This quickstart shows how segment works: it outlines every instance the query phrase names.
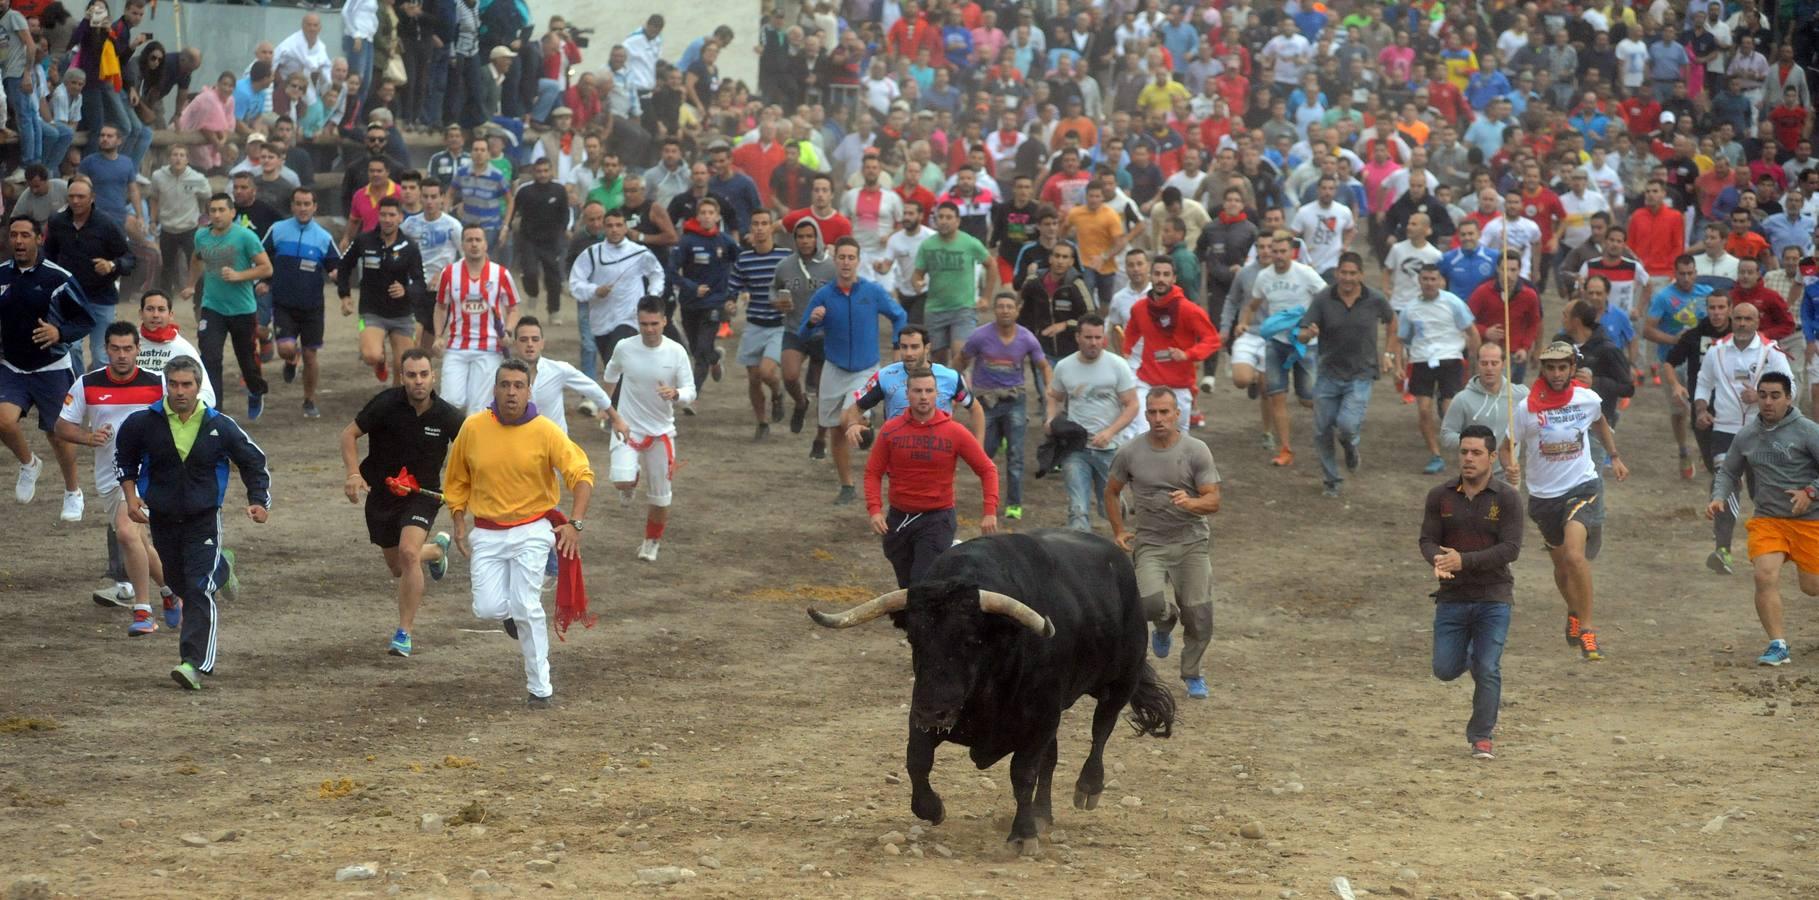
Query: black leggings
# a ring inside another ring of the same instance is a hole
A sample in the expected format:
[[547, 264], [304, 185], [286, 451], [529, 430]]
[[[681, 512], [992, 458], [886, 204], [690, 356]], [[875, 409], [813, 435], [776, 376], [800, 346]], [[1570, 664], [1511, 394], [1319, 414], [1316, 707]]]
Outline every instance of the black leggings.
[[683, 308], [682, 313], [682, 325], [687, 337], [686, 347], [693, 361], [693, 371], [697, 392], [701, 390], [707, 376], [709, 367], [719, 361], [720, 357], [716, 342], [721, 310], [718, 306], [701, 308]]
[[230, 338], [246, 390], [251, 394], [264, 395], [268, 389], [261, 372], [261, 365], [254, 339], [257, 323], [257, 314], [228, 315], [204, 307], [199, 337], [199, 349], [204, 367], [216, 393], [217, 406], [223, 406], [228, 395], [227, 382], [223, 380], [224, 347]]

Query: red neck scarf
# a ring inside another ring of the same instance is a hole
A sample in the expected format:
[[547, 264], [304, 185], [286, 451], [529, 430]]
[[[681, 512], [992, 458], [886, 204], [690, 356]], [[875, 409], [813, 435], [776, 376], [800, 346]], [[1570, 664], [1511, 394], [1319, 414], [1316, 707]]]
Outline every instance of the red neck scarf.
[[1179, 322], [1178, 314], [1183, 295], [1173, 286], [1166, 296], [1166, 303], [1158, 303], [1153, 286], [1149, 299], [1150, 306], [1149, 311], [1151, 320], [1164, 334], [1171, 334]]
[[144, 339], [157, 343], [166, 343], [174, 339], [178, 333], [178, 325], [173, 322], [159, 329], [151, 330], [141, 327], [141, 334]]
[[1218, 215], [1219, 221], [1223, 224], [1231, 224], [1247, 220], [1247, 214], [1241, 211], [1234, 216], [1226, 214], [1222, 209]]
[[1544, 377], [1538, 377], [1531, 390], [1527, 400], [1527, 406], [1531, 412], [1539, 413], [1561, 408], [1567, 405], [1573, 397], [1576, 385], [1570, 380], [1564, 390], [1556, 392], [1551, 389]]

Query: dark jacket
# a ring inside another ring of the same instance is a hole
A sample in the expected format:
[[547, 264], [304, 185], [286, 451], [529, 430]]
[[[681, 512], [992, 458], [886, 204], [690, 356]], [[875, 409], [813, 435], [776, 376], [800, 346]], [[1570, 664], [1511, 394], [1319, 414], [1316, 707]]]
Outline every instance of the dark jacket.
[[[70, 211], [66, 209], [52, 215], [47, 223], [43, 257], [73, 274], [90, 304], [112, 306], [118, 303], [117, 279], [132, 273], [137, 261], [122, 226], [115, 218], [93, 209], [88, 219], [79, 229]], [[94, 261], [98, 258], [110, 260], [116, 268], [110, 275], [96, 273]]]
[[1456, 227], [1445, 207], [1430, 190], [1421, 201], [1415, 201], [1411, 194], [1405, 193], [1385, 211], [1385, 224], [1396, 242], [1407, 239], [1407, 222], [1414, 213], [1425, 213], [1429, 217], [1431, 229], [1430, 241], [1443, 246], [1451, 242], [1446, 239], [1456, 232]]
[[1243, 267], [1251, 247], [1255, 244], [1258, 228], [1248, 217], [1227, 223], [1216, 214], [1212, 220], [1204, 227], [1196, 243], [1195, 255], [1201, 260], [1207, 283], [1207, 290], [1204, 304], [1216, 320], [1235, 277], [1233, 266]]
[[1053, 422], [1047, 434], [1037, 450], [1037, 465], [1035, 477], [1039, 478], [1056, 469], [1069, 454], [1085, 448], [1091, 436], [1084, 427], [1063, 416], [1058, 416]]
[[[684, 309], [716, 309], [731, 298], [729, 280], [739, 253], [739, 246], [722, 228], [710, 233], [702, 230], [698, 221], [691, 219], [683, 224], [680, 241], [671, 255], [678, 288], [678, 301]], [[699, 295], [698, 288], [704, 284], [709, 288], [705, 295]]]
[[1631, 397], [1636, 393], [1632, 367], [1624, 350], [1610, 340], [1603, 328], [1599, 325], [1580, 348], [1582, 366], [1591, 370], [1593, 374], [1592, 390], [1601, 397], [1601, 409], [1607, 421], [1615, 421], [1620, 399]]
[[1468, 498], [1460, 489], [1461, 478], [1455, 477], [1429, 491], [1418, 545], [1424, 558], [1431, 564], [1444, 547], [1459, 551], [1463, 566], [1451, 579], [1438, 581], [1438, 589], [1433, 595], [1437, 602], [1510, 602], [1513, 598], [1513, 578], [1509, 566], [1519, 555], [1524, 524], [1520, 492], [1494, 477], [1476, 497]]
[[[94, 323], [79, 284], [67, 270], [43, 260], [29, 269], [20, 269], [16, 261], [9, 259], [0, 264], [0, 355], [17, 370], [32, 371], [50, 365], [67, 355], [67, 345], [83, 340], [93, 328]], [[41, 318], [58, 329], [62, 342], [42, 349], [31, 337]]]
[[163, 401], [128, 416], [117, 435], [116, 464], [120, 480], [134, 482], [139, 495], [155, 516], [179, 519], [214, 515], [225, 501], [230, 463], [239, 469], [249, 505], [271, 506], [270, 477], [265, 454], [246, 434], [233, 419], [212, 408], [202, 407], [198, 413], [206, 417], [186, 458], [178, 455]]
[[1044, 336], [1042, 332], [1055, 323], [1076, 320], [1096, 311], [1092, 294], [1077, 271], [1070, 271], [1062, 277], [1052, 294], [1045, 288], [1046, 273], [1026, 281], [1020, 292], [1022, 306], [1018, 322], [1036, 336], [1046, 355], [1053, 361], [1077, 351], [1077, 323], [1051, 336]]
[[[377, 228], [359, 235], [350, 246], [337, 272], [338, 295], [342, 297], [351, 296], [354, 272], [359, 271], [359, 311], [361, 315], [388, 318], [405, 318], [413, 315], [413, 302], [428, 295], [420, 253], [416, 244], [399, 231], [388, 244]], [[405, 295], [399, 299], [389, 296], [389, 287], [395, 283], [405, 284]]]

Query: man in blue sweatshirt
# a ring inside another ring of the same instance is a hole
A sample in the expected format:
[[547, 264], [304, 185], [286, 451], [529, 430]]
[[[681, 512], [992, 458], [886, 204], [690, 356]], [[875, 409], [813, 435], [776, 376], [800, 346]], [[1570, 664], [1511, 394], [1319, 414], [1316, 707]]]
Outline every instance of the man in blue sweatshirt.
[[74, 370], [68, 347], [92, 331], [93, 320], [85, 297], [73, 274], [41, 257], [42, 227], [27, 215], [14, 215], [6, 225], [12, 257], [0, 266], [0, 373], [0, 439], [21, 463], [15, 494], [18, 503], [30, 503], [44, 462], [34, 455], [20, 426], [26, 412], [37, 408], [40, 428], [49, 440], [66, 483], [62, 519], [72, 522], [81, 520], [84, 500], [76, 481], [76, 446], [52, 437], [64, 398], [79, 373]]
[[[880, 315], [891, 319], [893, 344], [909, 321], [906, 311], [877, 283], [859, 278], [860, 248], [858, 241], [847, 235], [834, 243], [835, 280], [812, 294], [797, 333], [804, 339], [819, 331], [825, 336], [825, 362], [819, 384], [819, 425], [830, 430], [840, 426], [843, 407], [862, 391], [879, 364], [877, 319]], [[854, 503], [858, 500], [851, 469], [851, 447], [845, 440], [830, 441], [841, 489], [834, 502], [837, 506]]]
[[[740, 252], [739, 244], [723, 228], [722, 211], [718, 200], [711, 196], [699, 200], [695, 216], [683, 223], [681, 239], [673, 252], [673, 269], [677, 274], [678, 301], [697, 388], [704, 386], [710, 371], [714, 380], [719, 381], [723, 374], [716, 339], [723, 317], [723, 306], [732, 301], [730, 278]], [[692, 406], [683, 409], [692, 414]]]

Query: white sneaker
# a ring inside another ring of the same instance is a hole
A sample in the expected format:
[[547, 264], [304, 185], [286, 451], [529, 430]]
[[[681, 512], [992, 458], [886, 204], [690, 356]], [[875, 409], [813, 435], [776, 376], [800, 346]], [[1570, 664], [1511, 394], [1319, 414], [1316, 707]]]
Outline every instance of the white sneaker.
[[43, 468], [43, 458], [34, 456], [31, 462], [21, 467], [16, 484], [15, 496], [17, 501], [22, 504], [31, 502], [35, 495], [36, 482]]
[[578, 412], [582, 415], [588, 418], [594, 418], [598, 413], [598, 406], [591, 400], [583, 400], [578, 406]]
[[64, 492], [62, 509], [60, 517], [62, 521], [69, 523], [76, 523], [82, 520], [85, 507], [85, 500], [82, 490]]
[[115, 582], [112, 588], [98, 590], [92, 593], [92, 598], [97, 605], [105, 607], [129, 607], [134, 603], [135, 593], [133, 585], [128, 582]]
[[637, 555], [638, 559], [649, 562], [655, 562], [657, 558], [659, 545], [657, 541], [650, 539], [645, 539], [642, 543]]
[[633, 503], [635, 492], [634, 490], [622, 490], [618, 492], [620, 504], [621, 508], [628, 507]]
[[1216, 380], [1214, 376], [1210, 375], [1203, 375], [1200, 379], [1198, 385], [1200, 391], [1205, 392], [1212, 392], [1216, 386]]

